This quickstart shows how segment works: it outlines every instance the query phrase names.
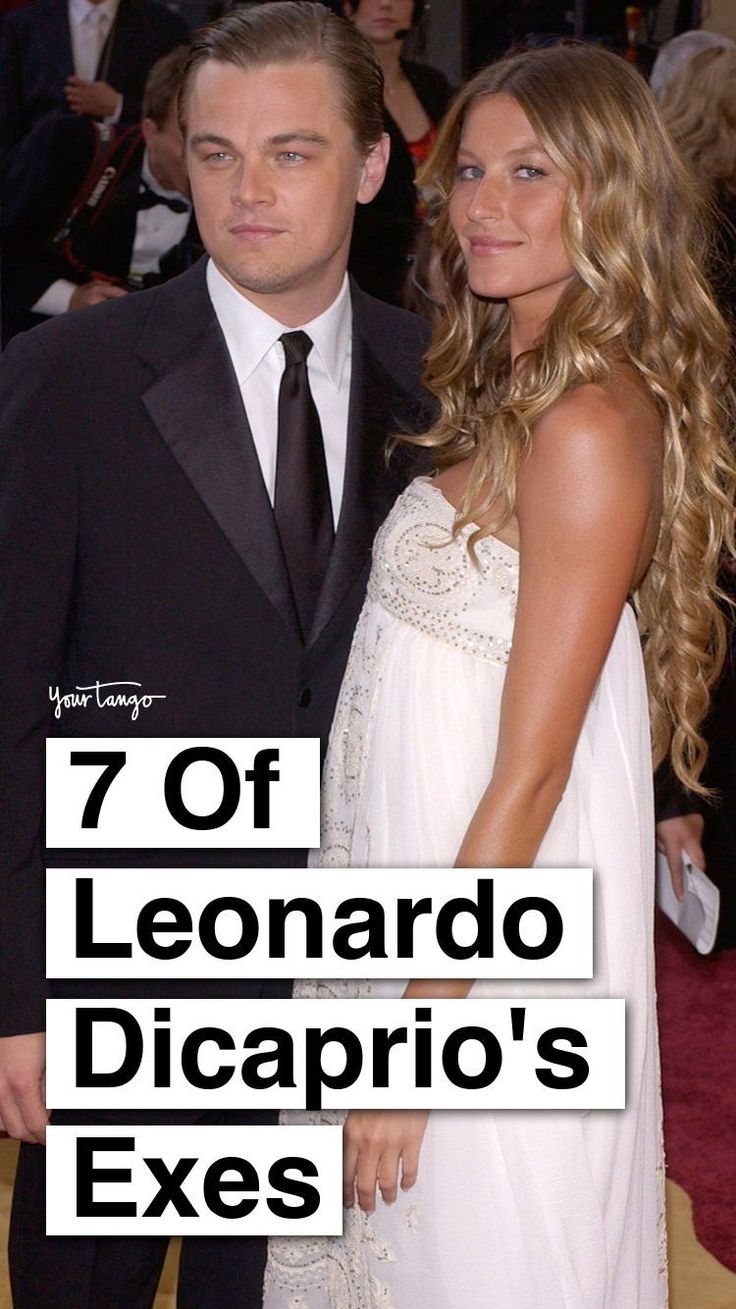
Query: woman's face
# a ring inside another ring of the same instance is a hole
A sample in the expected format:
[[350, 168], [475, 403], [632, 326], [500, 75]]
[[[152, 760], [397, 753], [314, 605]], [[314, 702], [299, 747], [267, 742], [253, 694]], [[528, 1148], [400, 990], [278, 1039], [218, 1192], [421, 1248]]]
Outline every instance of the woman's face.
[[405, 32], [411, 27], [414, 5], [413, 0], [361, 0], [353, 9], [349, 4], [344, 5], [347, 15], [352, 18], [362, 35], [373, 44], [385, 44], [397, 40], [397, 32]]
[[512, 97], [498, 93], [476, 103], [466, 115], [458, 153], [456, 179], [450, 202], [450, 219], [466, 261], [470, 288], [479, 296], [508, 300], [511, 310], [539, 312], [542, 320], [548, 318], [574, 273], [563, 239], [562, 220], [569, 183], [544, 150], [523, 110]]

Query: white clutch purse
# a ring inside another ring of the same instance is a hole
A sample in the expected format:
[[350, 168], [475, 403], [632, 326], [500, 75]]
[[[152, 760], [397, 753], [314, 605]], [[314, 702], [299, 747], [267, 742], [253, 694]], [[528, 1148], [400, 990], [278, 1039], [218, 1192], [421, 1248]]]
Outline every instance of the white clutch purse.
[[719, 889], [701, 868], [691, 862], [688, 856], [682, 855], [684, 874], [685, 898], [681, 901], [675, 897], [666, 856], [660, 852], [657, 857], [656, 894], [658, 905], [701, 955], [710, 953], [714, 945], [719, 921], [720, 899]]

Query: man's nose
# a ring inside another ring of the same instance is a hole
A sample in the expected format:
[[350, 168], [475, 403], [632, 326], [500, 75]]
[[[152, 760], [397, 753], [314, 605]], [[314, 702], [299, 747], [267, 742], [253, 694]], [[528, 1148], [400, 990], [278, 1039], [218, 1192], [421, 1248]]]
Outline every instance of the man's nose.
[[243, 159], [233, 176], [231, 194], [231, 202], [237, 206], [243, 206], [270, 203], [273, 198], [273, 188], [266, 164], [258, 159]]

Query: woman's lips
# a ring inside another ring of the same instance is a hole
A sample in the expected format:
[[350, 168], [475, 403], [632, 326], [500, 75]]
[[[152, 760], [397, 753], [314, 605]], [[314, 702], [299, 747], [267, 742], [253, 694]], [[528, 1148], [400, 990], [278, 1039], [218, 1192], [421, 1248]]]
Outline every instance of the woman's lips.
[[522, 242], [518, 241], [479, 236], [469, 238], [469, 245], [472, 253], [480, 256], [501, 254], [520, 247]]

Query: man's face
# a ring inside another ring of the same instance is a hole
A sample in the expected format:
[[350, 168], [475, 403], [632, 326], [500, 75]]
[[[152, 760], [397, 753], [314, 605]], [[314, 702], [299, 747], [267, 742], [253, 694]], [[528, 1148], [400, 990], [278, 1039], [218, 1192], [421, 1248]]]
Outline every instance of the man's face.
[[170, 107], [163, 125], [159, 127], [152, 119], [144, 118], [142, 125], [143, 136], [149, 151], [149, 163], [154, 179], [165, 189], [179, 192], [185, 195], [189, 195], [189, 189], [183, 139], [178, 121], [175, 101]]
[[186, 103], [186, 152], [193, 199], [201, 238], [219, 270], [241, 293], [289, 327], [308, 321], [329, 306], [337, 294], [346, 268], [355, 202], [371, 200], [381, 186], [388, 148], [384, 140], [363, 158], [356, 148], [352, 128], [341, 110], [335, 72], [320, 62], [272, 64], [246, 69], [209, 59], [195, 72]]

